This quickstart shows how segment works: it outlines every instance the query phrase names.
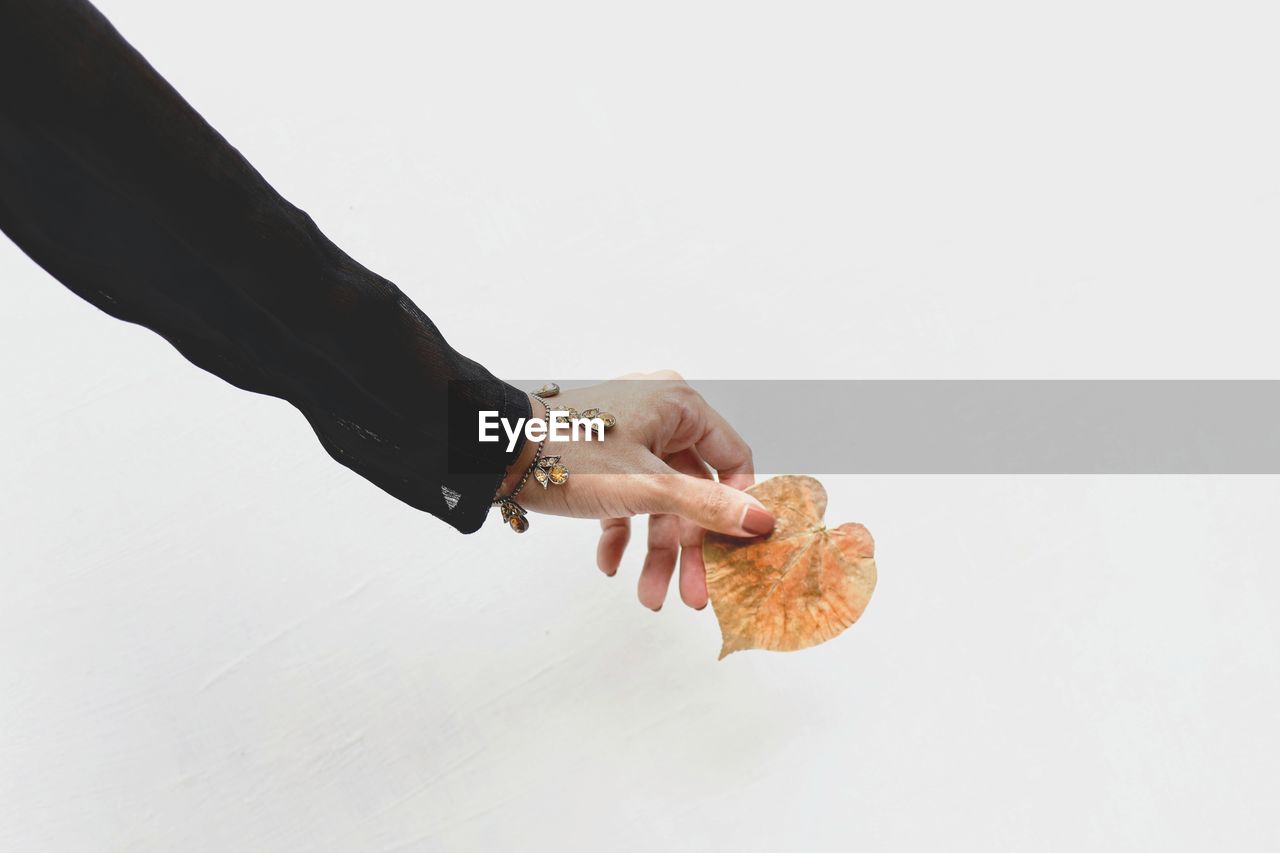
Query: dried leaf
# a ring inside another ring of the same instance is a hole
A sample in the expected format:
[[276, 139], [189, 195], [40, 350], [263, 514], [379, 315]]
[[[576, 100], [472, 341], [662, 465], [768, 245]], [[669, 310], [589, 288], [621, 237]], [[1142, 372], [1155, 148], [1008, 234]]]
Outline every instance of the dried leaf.
[[779, 651], [791, 651], [813, 646], [835, 637], [859, 619], [877, 583], [873, 539], [864, 526], [852, 522], [829, 530], [822, 522], [828, 499], [824, 488], [814, 477], [784, 476], [770, 479], [747, 489], [776, 516], [776, 529], [766, 538], [742, 539], [708, 532], [703, 548], [708, 590], [724, 638], [720, 659], [735, 651], [755, 648]]

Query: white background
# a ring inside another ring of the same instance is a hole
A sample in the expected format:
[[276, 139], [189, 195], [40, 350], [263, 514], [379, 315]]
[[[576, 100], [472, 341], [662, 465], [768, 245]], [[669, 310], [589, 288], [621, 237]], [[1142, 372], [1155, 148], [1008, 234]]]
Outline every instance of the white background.
[[[656, 616], [635, 603], [636, 551], [612, 581], [594, 569], [595, 523], [539, 518], [523, 538], [492, 524], [465, 538], [332, 463], [288, 404], [240, 392], [189, 365], [152, 332], [112, 320], [66, 291], [6, 241], [0, 244], [0, 394], [0, 851], [975, 850], [1274, 850], [1279, 845], [1280, 673], [1277, 478], [827, 478], [833, 521], [862, 520], [877, 535], [881, 584], [864, 620], [831, 644], [796, 654], [740, 653], [718, 664], [715, 618], [671, 603]], [[1280, 175], [1275, 4], [1234, 2], [611, 4], [101, 0], [101, 9], [213, 125], [348, 252], [410, 293], [461, 350], [507, 377], [586, 378], [671, 367], [697, 378], [1275, 378]]]

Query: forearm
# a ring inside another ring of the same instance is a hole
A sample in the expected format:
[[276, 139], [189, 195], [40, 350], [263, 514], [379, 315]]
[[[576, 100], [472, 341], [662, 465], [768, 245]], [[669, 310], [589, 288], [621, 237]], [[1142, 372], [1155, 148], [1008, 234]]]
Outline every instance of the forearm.
[[[433, 324], [393, 284], [360, 266], [320, 233], [310, 217], [283, 198], [134, 51], [93, 7], [78, 0], [0, 0], [0, 226], [34, 259], [74, 291], [113, 315], [154, 328], [196, 364], [244, 388], [285, 398], [302, 410], [332, 455], [398, 497], [467, 531], [480, 525], [485, 511], [480, 495], [495, 488], [508, 459], [501, 449], [472, 444], [476, 454], [460, 467], [447, 455], [446, 385], [463, 393], [456, 405], [498, 409], [516, 418], [527, 414], [527, 399], [448, 346]], [[466, 496], [450, 509], [444, 489]]]

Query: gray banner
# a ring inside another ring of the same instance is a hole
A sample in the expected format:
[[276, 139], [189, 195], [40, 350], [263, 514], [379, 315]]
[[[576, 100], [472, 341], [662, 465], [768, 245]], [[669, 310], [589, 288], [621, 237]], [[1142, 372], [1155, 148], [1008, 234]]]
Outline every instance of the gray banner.
[[[1209, 381], [1089, 380], [1072, 381], [810, 380], [689, 380], [693, 387], [737, 429], [753, 448], [757, 470], [764, 474], [1280, 474], [1280, 381]], [[534, 389], [542, 382], [516, 382], [521, 388]], [[565, 389], [595, 382], [561, 382]]]

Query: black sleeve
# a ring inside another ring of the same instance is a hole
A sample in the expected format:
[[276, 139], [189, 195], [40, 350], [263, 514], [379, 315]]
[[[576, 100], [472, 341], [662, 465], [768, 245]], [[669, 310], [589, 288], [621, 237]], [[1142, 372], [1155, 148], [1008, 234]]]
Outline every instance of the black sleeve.
[[493, 410], [510, 419], [530, 416], [528, 397], [451, 348], [433, 324], [394, 284], [364, 268], [325, 237], [306, 213], [289, 203], [169, 85], [91, 4], [82, 0], [0, 0], [0, 228], [39, 265], [84, 299], [117, 318], [146, 326], [163, 336], [191, 362], [241, 388], [286, 399], [302, 412], [331, 456], [394, 496], [469, 533], [481, 527], [505, 469], [521, 450], [477, 442], [474, 426], [478, 410]]

